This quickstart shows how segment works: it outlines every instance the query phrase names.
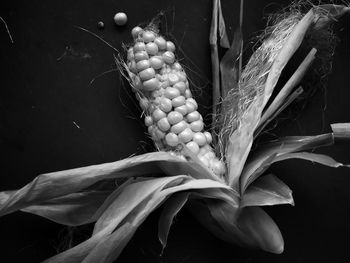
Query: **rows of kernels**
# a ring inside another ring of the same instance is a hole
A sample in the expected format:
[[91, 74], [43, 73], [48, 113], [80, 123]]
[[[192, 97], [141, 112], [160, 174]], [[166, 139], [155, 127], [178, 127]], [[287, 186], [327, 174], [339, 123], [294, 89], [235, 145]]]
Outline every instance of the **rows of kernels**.
[[196, 154], [203, 164], [209, 168], [217, 175], [222, 176], [225, 171], [224, 163], [217, 159], [210, 145], [212, 141], [211, 134], [203, 131], [204, 127], [203, 119], [201, 115], [197, 110], [198, 106], [191, 93], [186, 75], [181, 65], [176, 61], [174, 53], [176, 47], [171, 41], [167, 41], [162, 37], [150, 30], [146, 30], [136, 27], [131, 31], [135, 41], [133, 46], [128, 49], [127, 58], [133, 86], [138, 95], [136, 96], [142, 109], [146, 113], [145, 124], [148, 128], [148, 132], [158, 147], [162, 150], [175, 150], [179, 144], [185, 144], [189, 150]]

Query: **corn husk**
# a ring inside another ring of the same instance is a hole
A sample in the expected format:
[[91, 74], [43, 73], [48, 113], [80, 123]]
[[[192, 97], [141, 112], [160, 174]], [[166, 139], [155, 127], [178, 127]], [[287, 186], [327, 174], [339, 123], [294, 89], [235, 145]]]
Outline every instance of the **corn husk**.
[[[228, 180], [230, 185], [236, 189], [239, 187], [239, 181], [240, 175], [251, 148], [254, 137], [254, 133], [260, 122], [263, 111], [268, 101], [284, 67], [301, 44], [306, 34], [311, 34], [327, 26], [337, 18], [350, 10], [348, 7], [332, 5], [323, 5], [313, 8], [303, 17], [298, 13], [293, 13], [273, 26], [273, 30], [271, 34], [262, 44], [252, 56], [242, 73], [240, 81], [240, 89], [238, 101], [238, 106], [232, 107], [233, 111], [227, 113], [225, 119], [227, 123], [224, 125], [221, 136], [224, 141], [226, 150], [225, 154], [228, 167]], [[278, 96], [276, 104], [281, 105], [287, 96]], [[231, 100], [232, 96], [228, 96], [223, 100]], [[307, 66], [302, 72], [307, 70]], [[238, 100], [233, 99], [234, 102]]]

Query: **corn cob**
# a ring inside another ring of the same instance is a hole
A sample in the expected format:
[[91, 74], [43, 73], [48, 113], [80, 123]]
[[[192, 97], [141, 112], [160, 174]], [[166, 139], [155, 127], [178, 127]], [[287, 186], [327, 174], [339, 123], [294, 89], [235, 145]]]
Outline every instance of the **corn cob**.
[[180, 156], [182, 155], [184, 145], [195, 154], [205, 167], [213, 171], [213, 173], [219, 177], [223, 177], [225, 170], [225, 166], [223, 162], [216, 157], [211, 146], [212, 138], [211, 134], [204, 130], [204, 123], [201, 114], [197, 111], [198, 107], [197, 103], [192, 97], [187, 77], [182, 67], [177, 61], [174, 53], [175, 49], [174, 43], [166, 40], [158, 34], [157, 30], [151, 27], [143, 29], [139, 27], [134, 27], [131, 33], [134, 39], [133, 45], [127, 49], [127, 65], [131, 84], [138, 100], [141, 108], [145, 114], [145, 124], [148, 128], [148, 132], [159, 150], [168, 151]]

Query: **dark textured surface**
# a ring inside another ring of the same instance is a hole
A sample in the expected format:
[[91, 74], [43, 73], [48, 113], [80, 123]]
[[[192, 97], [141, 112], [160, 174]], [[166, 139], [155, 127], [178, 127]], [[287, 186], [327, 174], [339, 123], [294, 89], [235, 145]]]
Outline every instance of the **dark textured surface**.
[[[210, 59], [208, 39], [211, 11], [211, 1], [61, 1], [27, 1], [8, 1], [0, 4], [0, 14], [7, 22], [15, 42], [11, 44], [4, 27], [0, 23], [0, 60], [1, 158], [1, 176], [0, 191], [19, 188], [41, 173], [112, 161], [151, 149], [134, 100], [129, 98], [117, 73], [113, 72], [98, 78], [89, 86], [90, 81], [99, 74], [114, 68], [113, 51], [94, 37], [74, 27], [81, 26], [99, 34], [119, 50], [122, 42], [131, 42], [129, 31], [138, 23], [146, 22], [160, 11], [165, 11], [166, 21], [162, 26], [182, 50], [178, 55], [183, 63], [190, 68], [189, 74], [198, 88], [195, 92], [203, 115], [209, 114], [210, 94]], [[141, 227], [123, 253], [119, 262], [162, 262], [167, 263], [194, 262], [337, 262], [348, 257], [348, 239], [350, 231], [348, 210], [350, 206], [350, 171], [344, 168], [333, 169], [311, 164], [304, 161], [287, 161], [271, 167], [273, 171], [293, 189], [296, 207], [275, 207], [266, 209], [280, 227], [285, 239], [285, 253], [277, 255], [241, 249], [217, 240], [197, 223], [186, 211], [180, 213], [172, 229], [168, 246], [161, 257], [156, 232], [158, 212], [154, 213]], [[347, 15], [336, 27], [340, 40], [336, 50], [333, 71], [327, 84], [327, 92], [318, 92], [306, 106], [300, 115], [288, 121], [282, 121], [275, 133], [282, 135], [300, 135], [315, 134], [328, 131], [330, 122], [350, 122], [350, 110], [348, 82], [350, 63], [350, 19]], [[65, 228], [33, 215], [20, 212], [0, 218], [0, 262], [37, 262], [55, 254], [67, 232]], [[246, 1], [244, 24], [244, 34], [247, 40], [264, 27], [263, 15], [286, 5], [290, 1], [263, 1]], [[230, 38], [238, 21], [238, 1], [222, 1]], [[322, 150], [340, 161], [350, 163], [350, 142]], [[117, 29], [113, 23], [113, 15], [119, 11], [127, 12], [129, 25]], [[87, 229], [75, 230], [76, 239], [86, 238]], [[105, 30], [97, 30], [97, 21], [105, 22]]]

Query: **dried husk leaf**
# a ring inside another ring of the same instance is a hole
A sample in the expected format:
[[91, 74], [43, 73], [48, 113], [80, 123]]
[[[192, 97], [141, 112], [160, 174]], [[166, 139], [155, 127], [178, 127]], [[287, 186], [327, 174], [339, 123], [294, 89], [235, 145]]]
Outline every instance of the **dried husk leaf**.
[[169, 184], [179, 184], [183, 183], [187, 179], [191, 178], [187, 176], [175, 176], [171, 177], [158, 178], [134, 183], [127, 186], [116, 198], [99, 218], [94, 227], [93, 234], [94, 235], [97, 233], [102, 231], [107, 228], [110, 229], [112, 225], [114, 226], [111, 230], [115, 227], [130, 213], [143, 201], [147, 199], [152, 197], [154, 193], [164, 188]]
[[158, 236], [163, 248], [164, 249], [167, 243], [168, 233], [169, 235], [170, 228], [174, 219], [177, 214], [182, 208], [186, 203], [189, 197], [190, 193], [184, 192], [186, 193], [177, 193], [170, 197], [163, 206], [164, 206], [163, 210], [159, 219], [158, 228]]
[[248, 156], [252, 144], [254, 131], [255, 131], [259, 122], [263, 110], [270, 97], [283, 69], [287, 63], [301, 44], [308, 29], [312, 26], [319, 28], [327, 25], [331, 22], [334, 21], [333, 12], [321, 13], [322, 8], [328, 8], [328, 6], [320, 6], [312, 9], [295, 25], [287, 40], [284, 42], [282, 47], [269, 70], [265, 85], [261, 92], [257, 91], [255, 96], [248, 106], [243, 110], [244, 112], [239, 119], [239, 123], [237, 127], [230, 136], [226, 152], [229, 171], [229, 182], [232, 187], [237, 188], [239, 187], [238, 181], [245, 162]]
[[198, 201], [196, 202], [190, 202], [191, 207], [190, 211], [203, 226], [212, 232], [217, 237], [227, 242], [242, 246], [253, 248], [258, 248], [273, 253], [282, 253], [284, 245], [283, 238], [279, 229], [272, 219], [259, 207], [247, 207], [238, 209], [231, 206], [230, 203], [213, 201]]
[[292, 91], [300, 82], [315, 58], [317, 50], [313, 47], [306, 57], [300, 65], [274, 99], [269, 106], [264, 112], [260, 120], [259, 125], [256, 132], [255, 131], [255, 136], [259, 134], [262, 129], [261, 127], [265, 127], [272, 116], [283, 104], [286, 99]]
[[95, 216], [97, 211], [109, 195], [110, 195], [111, 191], [96, 191], [92, 191], [69, 194], [62, 197], [54, 198], [36, 205], [30, 206], [23, 209], [20, 211], [31, 213], [43, 217], [60, 224], [71, 226], [77, 226], [90, 223], [96, 221], [97, 217]]
[[254, 154], [250, 157], [245, 166], [240, 179], [241, 189], [242, 195], [249, 185], [251, 183], [255, 180], [273, 163], [276, 158], [285, 154], [294, 152], [301, 151], [334, 144], [334, 138], [333, 133], [324, 134], [313, 136], [293, 136], [282, 138], [273, 142], [260, 146]]
[[254, 137], [255, 138], [260, 134], [269, 123], [273, 120], [297, 98], [301, 95], [304, 91], [302, 87], [300, 87], [293, 91], [291, 95], [289, 95], [275, 111], [262, 123], [261, 121], [260, 123], [261, 125], [257, 128], [255, 132]]
[[335, 124], [331, 124], [331, 127], [335, 138], [338, 139], [349, 139], [350, 137], [350, 123], [333, 123]]
[[[229, 189], [226, 186], [219, 183], [211, 180], [191, 180], [184, 183], [175, 184], [175, 181], [171, 182], [172, 186], [168, 185], [162, 190], [154, 192], [154, 194], [149, 201], [143, 201], [144, 207], [141, 209], [139, 208], [129, 214], [127, 218], [122, 221], [131, 222], [132, 229], [129, 230], [132, 234], [138, 226], [146, 219], [148, 215], [168, 198], [172, 194], [181, 191], [196, 189], [207, 189], [214, 188], [212, 189], [221, 188], [225, 190]], [[89, 255], [91, 254], [93, 258], [99, 258], [98, 255], [103, 255], [103, 260], [98, 262], [112, 262], [116, 259], [118, 255], [115, 251], [121, 251], [120, 247], [122, 240], [115, 238], [110, 238], [106, 241], [104, 241], [97, 246]], [[211, 198], [216, 198], [216, 196], [212, 196]], [[88, 262], [95, 262], [93, 261], [85, 261]], [[112, 236], [115, 234], [113, 232]], [[130, 236], [125, 236], [128, 238]]]
[[208, 170], [194, 162], [185, 161], [167, 152], [153, 152], [124, 159], [119, 161], [97, 165], [88, 166], [79, 168], [39, 175], [30, 183], [19, 190], [0, 192], [0, 216], [3, 215], [55, 198], [78, 192], [95, 184], [100, 181], [127, 177], [148, 176], [153, 176], [157, 174], [177, 175], [182, 174], [190, 174], [195, 178], [203, 178], [212, 179], [213, 175]]
[[221, 2], [220, 0], [218, 2], [218, 15], [219, 15], [218, 19], [219, 19], [218, 23], [220, 40], [220, 46], [224, 48], [230, 48], [230, 46], [226, 29], [224, 18], [222, 13]]
[[[97, 262], [113, 262], [119, 254], [122, 249], [141, 223], [146, 219], [149, 214], [166, 200], [171, 195], [180, 191], [217, 188], [231, 193], [230, 188], [223, 184], [216, 181], [205, 179], [194, 179], [189, 176], [181, 175], [169, 177], [156, 178], [129, 184], [125, 188], [106, 209], [96, 224], [92, 237], [77, 246], [70, 249], [47, 260], [46, 262], [92, 262], [97, 258], [102, 258]], [[121, 233], [117, 231], [123, 226]]]
[[220, 62], [221, 82], [222, 97], [226, 97], [229, 91], [237, 93], [239, 69], [238, 68], [238, 61], [240, 54], [242, 39], [242, 35], [241, 30], [237, 29], [234, 34], [234, 38], [230, 47], [225, 53], [223, 57]]
[[270, 206], [274, 205], [287, 204], [294, 205], [294, 201], [292, 195], [292, 190], [284, 183], [278, 178], [272, 174], [268, 174], [259, 178], [251, 184], [245, 192], [242, 198], [241, 203], [241, 207], [254, 206]]
[[130, 240], [138, 227], [130, 223], [125, 223], [119, 228], [111, 234], [101, 239], [99, 243], [96, 246], [87, 256], [81, 263], [94, 263], [98, 262], [101, 263], [114, 262], [116, 258], [118, 258], [124, 248]]
[[[219, 134], [218, 142], [216, 145], [216, 150], [218, 154], [220, 154], [222, 159], [224, 159], [224, 151], [225, 153], [224, 144], [226, 146], [225, 137], [219, 135], [223, 134], [218, 130], [222, 128], [225, 121], [224, 119], [226, 115], [224, 114], [231, 106], [230, 110], [234, 112], [238, 112], [238, 93], [239, 85], [238, 87], [239, 71], [239, 60], [241, 49], [242, 39], [242, 35], [240, 29], [237, 29], [234, 36], [231, 46], [225, 53], [223, 57], [220, 62], [221, 89], [221, 94], [222, 98], [227, 98], [229, 91], [232, 95], [229, 103], [227, 100], [223, 100], [220, 104], [219, 114], [217, 117], [215, 125], [216, 132]], [[236, 102], [232, 101], [235, 100]]]
[[301, 159], [306, 160], [317, 163], [327, 166], [335, 168], [349, 166], [344, 164], [343, 164], [326, 155], [307, 152], [295, 152], [297, 153], [292, 153], [284, 154], [275, 158], [274, 162], [291, 159]]

